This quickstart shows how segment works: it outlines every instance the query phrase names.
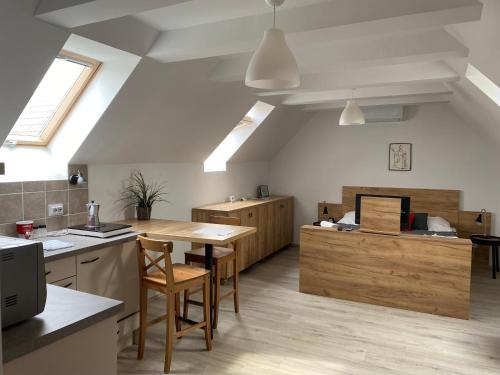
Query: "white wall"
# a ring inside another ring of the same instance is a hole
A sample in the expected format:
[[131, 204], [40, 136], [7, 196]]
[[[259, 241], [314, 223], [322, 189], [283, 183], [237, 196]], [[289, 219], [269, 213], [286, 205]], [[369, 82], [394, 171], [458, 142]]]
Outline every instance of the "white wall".
[[[483, 208], [496, 213], [500, 212], [498, 164], [500, 151], [493, 143], [479, 134], [473, 125], [466, 124], [451, 110], [448, 104], [433, 104], [414, 108], [408, 113], [411, 119], [399, 124], [372, 124], [364, 126], [341, 127], [337, 125], [340, 113], [336, 111], [319, 112], [308, 122], [271, 162], [270, 173], [270, 183], [272, 192], [295, 195], [295, 241], [298, 241], [298, 226], [315, 221], [317, 215], [317, 203], [321, 201], [341, 202], [341, 190], [343, 185], [458, 189], [462, 191], [462, 209], [477, 210]], [[413, 167], [411, 172], [388, 172], [388, 145], [392, 142], [409, 142], [413, 144]], [[497, 220], [496, 231], [500, 233]]]
[[[89, 198], [101, 204], [100, 218], [104, 221], [117, 220], [126, 217], [117, 200], [130, 175], [131, 170], [136, 169], [140, 170], [148, 181], [165, 182], [167, 187], [168, 194], [167, 198], [171, 203], [161, 203], [153, 207], [152, 217], [166, 219], [191, 220], [191, 208], [206, 204], [227, 200], [229, 195], [244, 196], [255, 196], [257, 184], [268, 184], [269, 170], [269, 164], [265, 162], [241, 163], [229, 163], [227, 172], [203, 173], [203, 163], [199, 163], [137, 164], [103, 165], [89, 165]], [[183, 261], [182, 253], [188, 248], [189, 244], [175, 243], [174, 260]]]

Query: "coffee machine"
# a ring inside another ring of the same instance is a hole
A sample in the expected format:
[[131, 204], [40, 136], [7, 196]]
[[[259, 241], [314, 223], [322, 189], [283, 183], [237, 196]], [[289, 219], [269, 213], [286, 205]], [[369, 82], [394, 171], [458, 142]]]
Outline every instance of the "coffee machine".
[[92, 201], [86, 204], [87, 214], [86, 224], [72, 226], [68, 227], [68, 233], [72, 234], [103, 238], [106, 238], [127, 233], [132, 232], [132, 227], [131, 225], [115, 223], [102, 223], [99, 218], [99, 213], [100, 205]]
[[96, 203], [92, 201], [86, 204], [87, 214], [87, 220], [86, 227], [92, 229], [99, 228], [100, 226], [99, 215], [99, 211], [100, 205]]

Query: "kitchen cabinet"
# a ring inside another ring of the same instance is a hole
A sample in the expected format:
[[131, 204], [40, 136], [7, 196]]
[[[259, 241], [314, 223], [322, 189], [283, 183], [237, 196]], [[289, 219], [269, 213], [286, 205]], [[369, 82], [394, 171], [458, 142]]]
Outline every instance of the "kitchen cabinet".
[[[257, 235], [254, 235], [243, 238], [240, 242], [240, 271], [248, 267], [254, 263], [259, 260], [258, 251], [258, 246]], [[235, 216], [239, 216], [241, 221], [241, 226], [253, 227], [257, 227], [258, 223], [257, 208], [253, 207], [251, 208], [243, 209], [233, 215]]]
[[[239, 217], [243, 226], [257, 227], [257, 234], [240, 240], [240, 270], [245, 269], [282, 248], [292, 243], [293, 239], [293, 197], [287, 196], [281, 197], [272, 197], [266, 200], [256, 200], [238, 201], [233, 203], [227, 202], [207, 205], [192, 209], [192, 221], [199, 222], [208, 222], [211, 215]], [[229, 277], [232, 273], [230, 267], [222, 270], [223, 277]], [[198, 247], [202, 244], [193, 244], [193, 247]]]
[[76, 276], [76, 261], [75, 256], [68, 256], [68, 257], [53, 261], [50, 261], [45, 264], [45, 270], [46, 282], [51, 284], [61, 280]]
[[129, 241], [129, 242], [92, 251], [76, 256], [76, 268], [77, 290], [122, 301], [125, 303], [124, 311], [118, 315], [118, 320], [131, 316], [139, 311], [139, 280], [136, 247], [135, 241]]
[[282, 200], [284, 201], [274, 203], [274, 217], [276, 221], [274, 225], [276, 229], [275, 243], [275, 247], [279, 249], [283, 247], [292, 242], [293, 238], [293, 200]]
[[77, 290], [76, 280], [76, 276], [72, 276], [72, 277], [67, 278], [51, 283], [51, 284], [65, 288], [75, 290]]

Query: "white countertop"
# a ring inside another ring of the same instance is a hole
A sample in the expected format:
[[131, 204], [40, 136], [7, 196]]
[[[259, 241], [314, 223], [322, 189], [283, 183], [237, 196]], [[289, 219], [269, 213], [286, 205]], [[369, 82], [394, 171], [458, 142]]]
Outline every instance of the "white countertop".
[[47, 262], [70, 256], [81, 254], [90, 251], [126, 242], [135, 240], [137, 235], [141, 233], [133, 232], [132, 232], [107, 238], [100, 238], [70, 234], [54, 237], [39, 238], [34, 241], [42, 242], [46, 240], [58, 240], [73, 244], [73, 246], [68, 248], [50, 251], [44, 251], [44, 256]]

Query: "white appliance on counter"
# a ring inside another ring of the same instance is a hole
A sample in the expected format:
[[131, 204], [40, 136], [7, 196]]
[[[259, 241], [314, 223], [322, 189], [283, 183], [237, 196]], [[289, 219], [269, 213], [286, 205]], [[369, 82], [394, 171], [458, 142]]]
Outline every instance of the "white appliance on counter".
[[28, 319], [44, 311], [46, 300], [46, 289], [45, 266], [42, 243], [12, 237], [0, 236], [0, 267], [1, 289], [1, 320], [2, 328], [7, 327]]

